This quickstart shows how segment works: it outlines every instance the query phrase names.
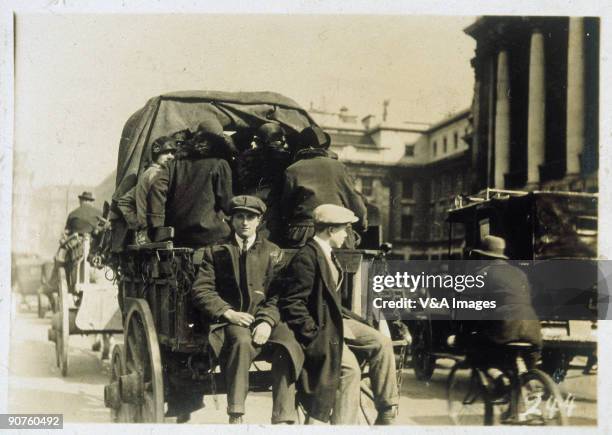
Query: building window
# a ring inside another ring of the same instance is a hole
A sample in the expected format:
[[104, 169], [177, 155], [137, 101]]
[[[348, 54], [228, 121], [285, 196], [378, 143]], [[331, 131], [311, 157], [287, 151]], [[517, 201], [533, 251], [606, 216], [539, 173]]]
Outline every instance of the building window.
[[446, 135], [443, 139], [443, 153], [446, 153], [447, 151], [447, 139]]
[[433, 143], [433, 156], [436, 156], [437, 152], [437, 143], [435, 140]]
[[411, 239], [412, 237], [413, 216], [409, 215], [402, 215], [401, 230], [402, 239]]
[[402, 198], [407, 199], [412, 199], [413, 197], [413, 184], [412, 180], [408, 179], [404, 179], [403, 181], [402, 190]]
[[414, 155], [414, 145], [405, 145], [405, 157], [413, 157]]
[[457, 149], [458, 149], [459, 142], [458, 139], [458, 133], [456, 132], [454, 132], [454, 148]]
[[373, 192], [373, 178], [371, 177], [362, 177], [361, 182], [362, 182], [362, 186], [361, 191], [363, 195], [368, 196], [372, 196]]

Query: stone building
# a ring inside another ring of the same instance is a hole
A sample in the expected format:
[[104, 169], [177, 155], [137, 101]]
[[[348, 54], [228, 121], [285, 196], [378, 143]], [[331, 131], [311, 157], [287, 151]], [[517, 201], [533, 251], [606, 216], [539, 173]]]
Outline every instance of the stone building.
[[476, 51], [472, 63], [475, 73], [473, 112], [474, 131], [470, 191], [475, 192], [487, 187], [522, 190], [548, 190], [597, 191], [599, 92], [599, 19], [578, 17], [481, 17], [464, 31], [476, 40]]
[[448, 241], [445, 229], [446, 212], [454, 196], [460, 193], [466, 193], [468, 169], [470, 163], [469, 140], [471, 134], [470, 111], [464, 110], [432, 126], [417, 124], [392, 125], [386, 122], [378, 122], [372, 114], [360, 120], [344, 108], [338, 113], [326, 113], [313, 109], [309, 110], [314, 119], [332, 136], [332, 149], [347, 166], [355, 179], [356, 185], [369, 202], [378, 207], [380, 214], [377, 220], [382, 226], [382, 240], [393, 243], [395, 255], [407, 259], [420, 259], [439, 258], [448, 253]]

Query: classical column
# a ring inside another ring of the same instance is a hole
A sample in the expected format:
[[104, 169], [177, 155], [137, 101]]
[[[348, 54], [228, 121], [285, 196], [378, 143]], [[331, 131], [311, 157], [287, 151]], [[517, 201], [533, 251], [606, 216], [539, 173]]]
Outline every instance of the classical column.
[[506, 50], [503, 50], [498, 53], [497, 66], [497, 83], [496, 104], [495, 127], [495, 165], [494, 188], [505, 188], [504, 175], [509, 172], [510, 140], [510, 87], [508, 63], [508, 54]]
[[579, 17], [569, 17], [568, 51], [567, 94], [567, 116], [566, 139], [566, 174], [573, 175], [580, 173], [580, 162], [579, 155], [583, 152], [585, 141], [585, 87], [584, 78], [585, 64], [584, 41], [584, 19]]
[[545, 154], [545, 74], [544, 39], [542, 32], [538, 29], [534, 29], [531, 37], [529, 70], [528, 111], [528, 135], [527, 139], [528, 147], [528, 154], [527, 183], [534, 185], [539, 184], [539, 166], [544, 162]]

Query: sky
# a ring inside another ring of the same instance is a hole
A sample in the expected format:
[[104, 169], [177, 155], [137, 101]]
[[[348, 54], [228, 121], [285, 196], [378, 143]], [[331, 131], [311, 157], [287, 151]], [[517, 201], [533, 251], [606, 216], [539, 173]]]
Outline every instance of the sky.
[[267, 90], [282, 93], [304, 106], [334, 111], [345, 105], [356, 115], [381, 114], [383, 100], [389, 100], [389, 121], [437, 122], [448, 114], [470, 107], [473, 90], [473, 71], [469, 63], [474, 53], [475, 42], [462, 31], [475, 17], [332, 15], [200, 15], [56, 14], [17, 14], [15, 40], [15, 147], [33, 173], [33, 187], [55, 184], [74, 184], [97, 185], [115, 168], [121, 131], [127, 118], [153, 96], [170, 91], [199, 89], [232, 91]]

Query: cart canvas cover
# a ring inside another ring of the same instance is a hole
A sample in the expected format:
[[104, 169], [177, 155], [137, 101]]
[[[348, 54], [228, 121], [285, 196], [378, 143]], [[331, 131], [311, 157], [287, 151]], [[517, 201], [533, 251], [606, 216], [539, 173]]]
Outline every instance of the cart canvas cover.
[[255, 129], [261, 124], [271, 121], [279, 122], [288, 134], [296, 133], [308, 126], [315, 124], [305, 110], [292, 100], [279, 94], [270, 92], [244, 92], [180, 91], [166, 94], [152, 98], [139, 110], [129, 118], [123, 129], [119, 149], [117, 168], [116, 188], [113, 196], [115, 200], [135, 185], [139, 174], [147, 163], [151, 144], [158, 137], [171, 134], [179, 130], [188, 129], [195, 131], [199, 123], [207, 117], [216, 117], [227, 132], [247, 128]]

